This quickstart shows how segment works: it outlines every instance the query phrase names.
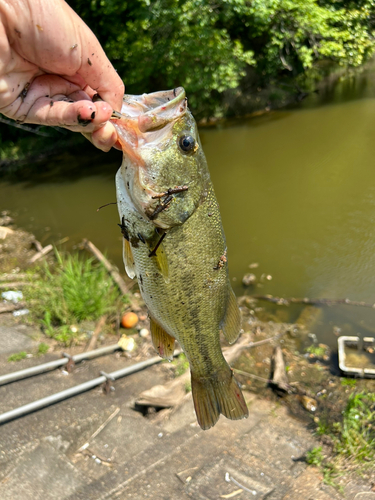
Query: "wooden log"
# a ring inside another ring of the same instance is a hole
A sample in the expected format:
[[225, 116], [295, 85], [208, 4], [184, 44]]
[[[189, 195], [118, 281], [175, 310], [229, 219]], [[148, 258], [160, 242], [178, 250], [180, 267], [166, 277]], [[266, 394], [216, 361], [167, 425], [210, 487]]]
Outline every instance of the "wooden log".
[[53, 249], [53, 245], [51, 244], [43, 248], [42, 249], [42, 250], [36, 253], [29, 261], [30, 264], [34, 263], [49, 253]]
[[86, 239], [84, 239], [82, 243], [83, 247], [91, 252], [104, 266], [110, 274], [122, 293], [122, 294], [126, 295], [128, 292], [130, 287], [128, 287], [118, 271], [108, 260], [92, 242]]

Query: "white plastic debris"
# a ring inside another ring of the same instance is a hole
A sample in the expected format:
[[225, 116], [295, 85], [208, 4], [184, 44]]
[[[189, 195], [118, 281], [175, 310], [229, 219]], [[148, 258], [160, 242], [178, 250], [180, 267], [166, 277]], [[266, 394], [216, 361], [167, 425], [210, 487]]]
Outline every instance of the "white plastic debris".
[[118, 342], [118, 345], [125, 351], [130, 352], [134, 350], [135, 344], [134, 338], [130, 337], [129, 337], [124, 334], [120, 339]]
[[6, 300], [16, 303], [23, 299], [23, 295], [21, 291], [7, 291], [2, 293], [2, 298], [4, 298]]
[[16, 317], [24, 315], [29, 314], [30, 311], [29, 310], [25, 308], [26, 309], [21, 309], [13, 312], [13, 316]]

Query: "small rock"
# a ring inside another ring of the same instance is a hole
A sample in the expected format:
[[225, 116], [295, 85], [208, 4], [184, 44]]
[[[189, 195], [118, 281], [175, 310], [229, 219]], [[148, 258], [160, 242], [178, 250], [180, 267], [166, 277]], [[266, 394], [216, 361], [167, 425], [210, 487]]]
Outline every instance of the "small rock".
[[243, 276], [242, 282], [244, 286], [250, 286], [255, 284], [257, 280], [257, 279], [256, 275], [252, 273], [248, 273]]
[[5, 214], [0, 217], [0, 226], [8, 226], [14, 223], [14, 219], [8, 215]]
[[144, 328], [142, 329], [141, 329], [139, 333], [142, 338], [143, 336], [143, 338], [148, 336], [149, 334], [149, 333], [148, 329]]
[[0, 239], [4, 239], [3, 240], [7, 237], [7, 235], [14, 233], [14, 231], [8, 227], [0, 226]]

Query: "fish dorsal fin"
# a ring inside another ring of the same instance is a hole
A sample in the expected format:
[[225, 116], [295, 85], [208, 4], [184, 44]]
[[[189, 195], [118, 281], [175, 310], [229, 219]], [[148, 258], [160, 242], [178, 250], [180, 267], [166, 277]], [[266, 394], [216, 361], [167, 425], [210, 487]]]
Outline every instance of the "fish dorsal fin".
[[135, 269], [135, 264], [131, 248], [129, 241], [124, 238], [123, 241], [123, 259], [126, 272], [129, 278], [132, 279], [134, 278], [136, 274]]
[[237, 304], [236, 297], [232, 289], [230, 288], [227, 307], [224, 319], [222, 323], [222, 327], [223, 333], [225, 337], [229, 344], [233, 344], [237, 339], [239, 335], [241, 326], [241, 318], [239, 309]]
[[150, 317], [150, 327], [153, 346], [160, 356], [171, 361], [173, 358], [175, 339], [171, 336]]
[[169, 269], [167, 256], [165, 251], [164, 244], [160, 243], [157, 248], [155, 252], [155, 250], [150, 253], [150, 258], [156, 259], [156, 263], [166, 283], [169, 283]]

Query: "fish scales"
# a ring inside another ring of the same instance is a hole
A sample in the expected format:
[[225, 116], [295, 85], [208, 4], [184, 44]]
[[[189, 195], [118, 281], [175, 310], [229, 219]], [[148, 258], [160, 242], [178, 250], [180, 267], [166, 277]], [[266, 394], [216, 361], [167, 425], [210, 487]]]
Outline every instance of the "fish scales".
[[[129, 275], [137, 277], [142, 295], [150, 314], [154, 346], [162, 356], [170, 357], [174, 339], [178, 340], [190, 364], [194, 404], [199, 424], [204, 430], [213, 426], [222, 412], [228, 418], [236, 419], [246, 417], [248, 412], [240, 390], [223, 356], [220, 345], [220, 328], [232, 343], [239, 334], [239, 313], [229, 279], [226, 258], [226, 243], [217, 202], [194, 120], [186, 107], [181, 110], [181, 96], [183, 90], [178, 89], [180, 98], [174, 106], [179, 106], [179, 113], [167, 118], [163, 126], [171, 128], [160, 140], [161, 117], [157, 116], [158, 124], [156, 153], [152, 155], [152, 148], [146, 149], [149, 143], [143, 142], [145, 134], [152, 134], [147, 127], [144, 133], [139, 131], [141, 118], [151, 110], [143, 105], [145, 99], [152, 102], [154, 95], [158, 106], [150, 109], [162, 116], [164, 110], [160, 110], [160, 94], [171, 95], [173, 91], [132, 97], [135, 102], [141, 101], [141, 110], [135, 120], [125, 105], [124, 118], [115, 122], [120, 138], [125, 128], [121, 143], [124, 151], [124, 161], [115, 178], [119, 211], [124, 229], [125, 266]], [[190, 137], [194, 142], [196, 149], [187, 157], [177, 151], [182, 137]], [[187, 189], [170, 196], [170, 201], [153, 219], [152, 214], [168, 195], [168, 189], [187, 184]], [[137, 141], [130, 146], [126, 138], [134, 131], [138, 134]], [[157, 246], [164, 234], [161, 244]]]

